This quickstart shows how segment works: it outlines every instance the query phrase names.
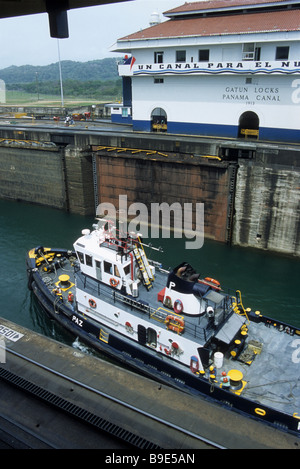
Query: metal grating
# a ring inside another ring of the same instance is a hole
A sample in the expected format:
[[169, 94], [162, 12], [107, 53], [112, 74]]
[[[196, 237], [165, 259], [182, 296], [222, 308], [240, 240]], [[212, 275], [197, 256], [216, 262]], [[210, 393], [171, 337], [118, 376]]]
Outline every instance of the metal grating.
[[1, 367], [0, 368], [0, 378], [26, 392], [67, 413], [102, 431], [108, 433], [114, 437], [122, 440], [131, 445], [140, 449], [152, 449], [150, 450], [160, 449], [160, 447], [152, 442], [129, 431], [73, 403], [27, 380]]

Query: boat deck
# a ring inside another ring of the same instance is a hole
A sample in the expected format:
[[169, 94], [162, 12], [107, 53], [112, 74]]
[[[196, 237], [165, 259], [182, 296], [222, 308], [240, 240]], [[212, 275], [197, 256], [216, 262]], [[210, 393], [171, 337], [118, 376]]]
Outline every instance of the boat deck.
[[[241, 395], [252, 400], [257, 403], [271, 407], [289, 414], [300, 413], [300, 392], [299, 359], [294, 355], [297, 351], [296, 346], [299, 349], [300, 340], [284, 331], [281, 332], [271, 324], [269, 326], [264, 323], [255, 323], [251, 321], [248, 331], [248, 343], [252, 340], [262, 344], [261, 352], [256, 354], [252, 363], [248, 365], [237, 360], [229, 359], [224, 358], [224, 365], [220, 371], [227, 371], [233, 368], [243, 373], [243, 380], [247, 383], [242, 392]], [[220, 372], [217, 375], [217, 380], [220, 376]]]

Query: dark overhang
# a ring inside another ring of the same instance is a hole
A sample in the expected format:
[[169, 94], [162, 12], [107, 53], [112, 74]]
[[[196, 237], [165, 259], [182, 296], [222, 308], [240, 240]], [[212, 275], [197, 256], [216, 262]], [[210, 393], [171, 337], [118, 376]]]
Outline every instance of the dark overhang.
[[48, 13], [49, 19], [50, 33], [51, 37], [66, 38], [69, 36], [68, 29], [68, 24], [67, 11], [71, 9], [76, 9], [85, 7], [116, 3], [122, 2], [131, 0], [0, 0], [0, 18], [7, 18], [42, 13]]

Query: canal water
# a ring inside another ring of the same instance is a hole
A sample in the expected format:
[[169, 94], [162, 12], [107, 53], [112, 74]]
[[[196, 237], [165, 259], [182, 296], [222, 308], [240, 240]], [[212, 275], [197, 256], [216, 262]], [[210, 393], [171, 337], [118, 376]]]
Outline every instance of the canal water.
[[[263, 314], [300, 328], [300, 259], [257, 250], [229, 246], [208, 240], [200, 250], [185, 250], [185, 239], [174, 239], [171, 235], [171, 239], [155, 239], [151, 241], [154, 246], [164, 248], [162, 253], [152, 250], [147, 252], [149, 258], [160, 261], [165, 268], [173, 267], [184, 261], [190, 262], [196, 270], [204, 276], [212, 277], [220, 281], [222, 286], [241, 290], [244, 307], [260, 310]], [[0, 306], [0, 316], [30, 329], [68, 344], [74, 344], [74, 339], [59, 326], [44, 315], [28, 289], [25, 259], [28, 250], [39, 245], [72, 249], [73, 243], [81, 234], [82, 229], [91, 228], [94, 218], [70, 214], [66, 212], [19, 202], [0, 200], [0, 283], [2, 291]]]

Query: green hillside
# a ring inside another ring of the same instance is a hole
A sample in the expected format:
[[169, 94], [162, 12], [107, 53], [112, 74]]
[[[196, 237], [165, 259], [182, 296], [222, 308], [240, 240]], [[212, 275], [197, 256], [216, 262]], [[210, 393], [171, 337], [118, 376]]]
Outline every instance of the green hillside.
[[[115, 58], [105, 58], [105, 59], [83, 62], [79, 62], [68, 60], [61, 61], [61, 64], [63, 80], [91, 81], [102, 80], [100, 81], [110, 80], [114, 80], [118, 78], [117, 61], [119, 60]], [[59, 67], [58, 62], [44, 66], [34, 66], [30, 65], [16, 66], [11, 66], [0, 70], [0, 79], [4, 80], [6, 84], [19, 83], [28, 83], [36, 81], [42, 82], [59, 80]]]
[[[87, 98], [96, 100], [111, 99], [120, 99], [122, 92], [121, 80], [118, 74], [116, 58], [106, 58], [106, 59], [83, 62], [78, 62], [66, 60], [61, 62], [64, 95], [67, 97], [78, 98]], [[60, 96], [60, 88], [59, 64], [56, 63], [45, 66], [34, 66], [30, 65], [18, 66], [11, 66], [4, 69], [0, 70], [0, 78], [6, 82], [7, 102], [15, 99], [15, 95], [20, 93], [30, 96], [35, 95], [45, 100], [47, 96]]]

